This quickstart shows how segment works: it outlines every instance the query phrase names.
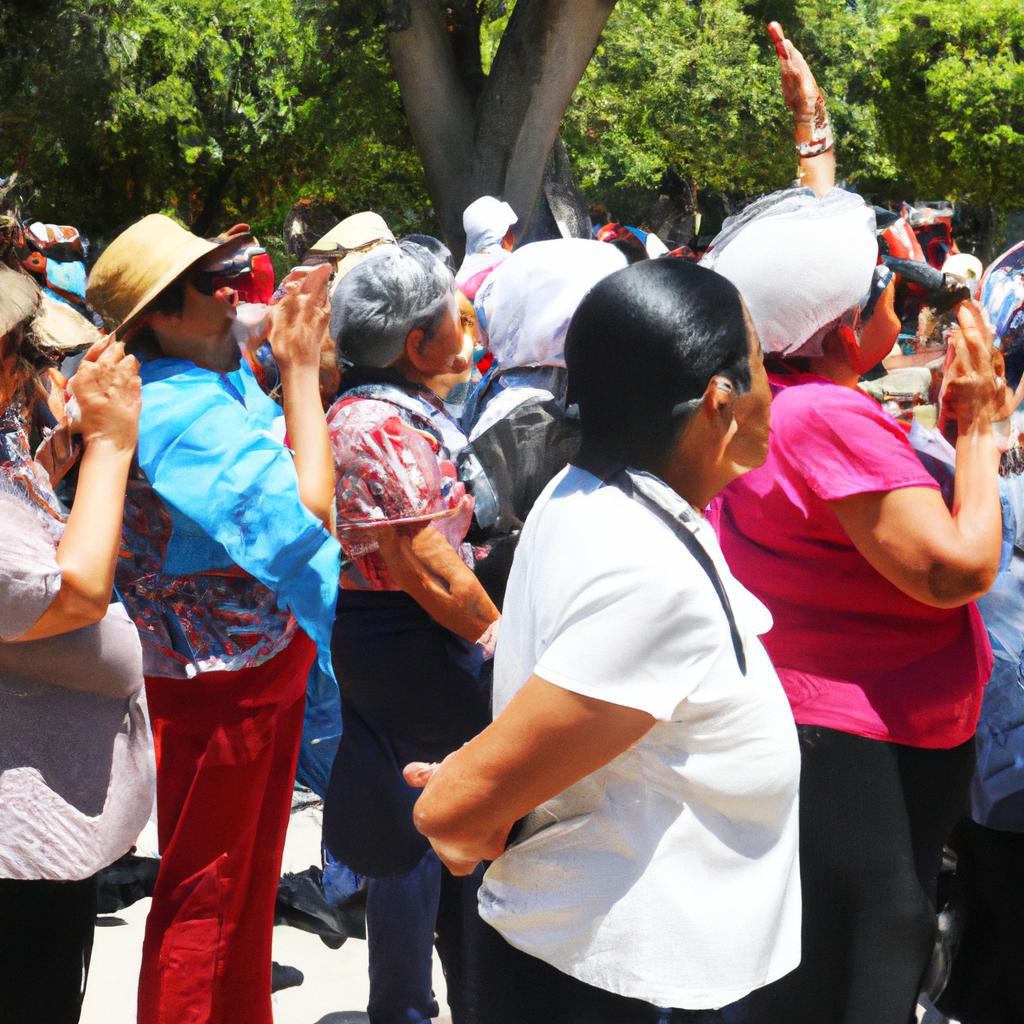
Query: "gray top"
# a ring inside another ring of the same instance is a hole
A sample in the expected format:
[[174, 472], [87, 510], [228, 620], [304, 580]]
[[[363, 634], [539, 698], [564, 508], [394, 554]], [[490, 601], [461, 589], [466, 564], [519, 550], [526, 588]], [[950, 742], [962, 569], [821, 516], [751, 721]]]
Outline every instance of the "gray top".
[[44, 613], [59, 591], [61, 580], [53, 532], [21, 494], [0, 489], [0, 665], [0, 878], [74, 880], [85, 879], [129, 850], [148, 818], [152, 802], [153, 778], [152, 755], [142, 693], [142, 659], [137, 630], [121, 606], [112, 604], [105, 618], [96, 625], [49, 638], [21, 643], [10, 642], [27, 631]]

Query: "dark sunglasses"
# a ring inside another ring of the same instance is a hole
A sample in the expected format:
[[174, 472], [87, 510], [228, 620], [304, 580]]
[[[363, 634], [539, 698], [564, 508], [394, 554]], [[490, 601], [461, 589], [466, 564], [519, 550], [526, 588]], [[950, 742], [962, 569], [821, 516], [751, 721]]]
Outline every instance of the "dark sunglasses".
[[242, 250], [212, 266], [193, 273], [190, 280], [194, 288], [203, 295], [212, 296], [225, 287], [233, 288], [237, 282], [237, 278], [252, 272], [252, 251]]

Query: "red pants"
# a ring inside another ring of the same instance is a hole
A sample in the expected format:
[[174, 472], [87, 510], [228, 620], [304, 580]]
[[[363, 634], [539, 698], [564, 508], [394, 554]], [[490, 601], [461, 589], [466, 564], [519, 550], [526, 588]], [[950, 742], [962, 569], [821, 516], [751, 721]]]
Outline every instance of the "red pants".
[[236, 672], [210, 672], [190, 680], [146, 677], [146, 690], [156, 749], [158, 830], [162, 858], [146, 928], [139, 988], [137, 1024], [272, 1024], [270, 977], [273, 915], [302, 725], [307, 676], [316, 650], [311, 641], [300, 631], [285, 650], [261, 666]]

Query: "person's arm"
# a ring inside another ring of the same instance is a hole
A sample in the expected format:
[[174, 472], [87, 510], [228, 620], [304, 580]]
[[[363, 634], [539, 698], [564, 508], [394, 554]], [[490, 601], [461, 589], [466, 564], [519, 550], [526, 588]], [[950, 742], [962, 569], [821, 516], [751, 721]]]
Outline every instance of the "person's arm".
[[[836, 184], [836, 161], [831, 129], [824, 97], [804, 57], [786, 37], [779, 22], [771, 22], [768, 27], [779, 61], [781, 87], [784, 101], [794, 118], [794, 140], [799, 154], [799, 179], [802, 186], [811, 188], [818, 196], [825, 196]], [[800, 152], [801, 147], [811, 147], [806, 156]]]
[[377, 532], [378, 550], [393, 580], [442, 626], [471, 642], [476, 642], [499, 616], [499, 612], [476, 577], [441, 533], [427, 524], [415, 527], [385, 528]]
[[119, 549], [126, 482], [137, 437], [141, 398], [141, 389], [136, 358], [125, 354], [123, 345], [106, 338], [92, 346], [70, 384], [80, 408], [80, 427], [85, 447], [80, 466], [75, 500], [55, 557], [61, 572], [61, 586], [52, 604], [28, 631], [17, 638], [18, 642], [34, 640], [69, 632], [98, 622], [106, 615], [112, 594], [115, 568]]
[[320, 394], [320, 359], [329, 320], [327, 294], [330, 266], [323, 265], [285, 284], [283, 297], [273, 309], [269, 340], [280, 374], [286, 427], [290, 446], [293, 452], [301, 502], [330, 530], [333, 526], [334, 469]]
[[946, 378], [946, 398], [954, 410], [959, 427], [952, 511], [947, 510], [938, 491], [916, 488], [856, 495], [831, 503], [840, 522], [852, 542], [877, 571], [906, 594], [932, 607], [958, 607], [986, 593], [995, 579], [1000, 559], [1001, 517], [998, 485], [999, 448], [992, 427], [992, 412], [1001, 399], [992, 365], [991, 347], [979, 312], [965, 302], [958, 311], [962, 334], [953, 342], [956, 352]]
[[479, 861], [495, 859], [503, 851], [512, 823], [624, 752], [652, 728], [656, 720], [647, 712], [583, 696], [552, 684], [534, 674], [489, 727], [438, 766], [414, 762], [404, 770], [408, 784], [425, 788], [414, 808], [414, 823], [454, 875], [469, 874]]

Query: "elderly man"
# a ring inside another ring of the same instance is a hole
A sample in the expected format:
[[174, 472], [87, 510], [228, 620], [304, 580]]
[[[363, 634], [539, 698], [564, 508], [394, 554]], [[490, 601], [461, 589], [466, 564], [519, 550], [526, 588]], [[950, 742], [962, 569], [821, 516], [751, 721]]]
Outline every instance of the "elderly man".
[[331, 330], [344, 371], [342, 391], [327, 416], [336, 469], [339, 534], [347, 561], [344, 566], [332, 647], [341, 693], [344, 731], [325, 807], [325, 838], [328, 849], [342, 861], [370, 878], [367, 911], [371, 987], [369, 1013], [372, 1024], [426, 1024], [438, 1012], [430, 988], [432, 945], [436, 929], [455, 1021], [475, 1020], [462, 992], [462, 920], [475, 910], [476, 879], [458, 880], [447, 874], [411, 823], [414, 792], [403, 781], [400, 768], [409, 759], [440, 759], [476, 734], [489, 718], [489, 687], [480, 640], [499, 615], [468, 566], [463, 545], [473, 507], [449, 460], [465, 438], [444, 407], [444, 382], [466, 367], [468, 356], [451, 272], [427, 250], [411, 242], [375, 251], [341, 281], [332, 298]]
[[126, 230], [103, 253], [90, 275], [88, 299], [141, 362], [142, 397], [137, 476], [129, 485], [117, 586], [142, 638], [146, 687], [157, 756], [158, 827], [162, 859], [146, 930], [139, 990], [138, 1024], [271, 1023], [270, 975], [273, 911], [301, 727], [307, 675], [319, 645], [329, 671], [327, 628], [333, 615], [339, 568], [339, 547], [329, 532], [333, 472], [318, 392], [318, 362], [326, 320], [326, 268], [290, 285], [273, 315], [270, 340], [282, 376], [284, 411], [261, 391], [231, 334], [237, 297], [230, 274], [237, 250], [252, 241], [245, 235], [210, 244], [163, 217], [152, 214]]

